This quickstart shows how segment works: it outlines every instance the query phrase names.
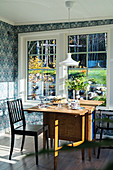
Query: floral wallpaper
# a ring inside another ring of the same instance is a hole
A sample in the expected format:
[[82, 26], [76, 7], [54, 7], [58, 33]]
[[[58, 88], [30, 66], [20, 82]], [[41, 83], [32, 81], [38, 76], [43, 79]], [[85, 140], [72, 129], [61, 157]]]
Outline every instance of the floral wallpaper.
[[[107, 20], [96, 20], [88, 21], [72, 22], [69, 24], [68, 22], [60, 23], [39, 24], [29, 25], [22, 25], [14, 26], [1, 21], [0, 22], [0, 130], [4, 129], [9, 126], [9, 120], [7, 114], [6, 101], [9, 99], [13, 99], [18, 97], [18, 33], [38, 32], [43, 31], [57, 30], [64, 29], [72, 28], [89, 27], [103, 25], [108, 25], [113, 24], [113, 19], [109, 19]], [[37, 114], [33, 113], [30, 117], [26, 116], [28, 122], [34, 123], [33, 122], [32, 120], [37, 120], [35, 121], [36, 123], [38, 118], [39, 122], [42, 122], [42, 114], [41, 116], [37, 118]]]
[[18, 56], [14, 55], [14, 43], [15, 45], [14, 38], [14, 26], [8, 24], [0, 21], [0, 130], [4, 129], [9, 126], [9, 120], [7, 115], [6, 102], [9, 98], [13, 99], [17, 97], [17, 91], [18, 87], [17, 80], [17, 57]]

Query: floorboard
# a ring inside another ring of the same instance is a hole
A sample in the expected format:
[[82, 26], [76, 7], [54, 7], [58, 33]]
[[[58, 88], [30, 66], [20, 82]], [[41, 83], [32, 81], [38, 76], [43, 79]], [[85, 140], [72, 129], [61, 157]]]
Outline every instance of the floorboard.
[[[1, 135], [3, 136], [0, 136], [0, 170], [53, 170], [54, 168], [54, 154], [52, 153], [44, 155], [44, 154], [39, 155], [39, 166], [37, 167], [35, 163], [35, 156], [27, 157], [24, 158], [24, 156], [28, 153], [34, 152], [34, 138], [32, 137], [26, 137], [24, 149], [22, 153], [20, 152], [21, 142], [22, 139], [21, 136], [16, 136], [15, 142], [15, 146], [12, 158], [12, 160], [10, 160], [8, 159], [9, 155], [10, 145], [10, 135], [8, 134]], [[100, 159], [98, 159], [95, 157], [97, 156], [92, 153], [92, 159], [90, 162], [88, 159], [88, 152], [89, 151], [85, 150], [85, 158], [86, 158], [84, 162], [81, 160], [81, 151], [79, 150], [65, 151], [59, 152], [58, 160], [57, 164], [58, 168], [56, 169], [61, 170], [84, 170], [95, 169], [99, 170], [106, 166], [106, 165], [109, 161], [113, 159], [113, 150], [107, 149], [103, 149], [101, 150]], [[42, 135], [40, 135], [39, 138], [39, 150], [42, 149]]]

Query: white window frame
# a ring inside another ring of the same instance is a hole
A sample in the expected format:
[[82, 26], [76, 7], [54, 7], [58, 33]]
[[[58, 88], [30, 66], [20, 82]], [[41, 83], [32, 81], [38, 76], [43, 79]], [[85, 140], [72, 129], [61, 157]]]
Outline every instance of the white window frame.
[[[36, 33], [22, 33], [18, 35], [18, 43], [19, 41], [18, 47], [19, 51], [18, 49], [18, 96], [22, 98], [24, 103], [25, 102], [32, 104], [32, 103], [36, 103], [39, 101], [31, 101], [27, 100], [27, 67], [27, 43], [28, 41], [32, 41], [48, 39], [56, 39], [56, 73], [57, 71], [56, 78], [56, 93], [57, 95], [62, 94], [59, 91], [59, 84], [61, 85], [59, 81], [59, 65], [58, 63], [65, 57], [64, 50], [65, 52], [64, 41], [64, 35], [59, 34], [59, 32], [40, 32]], [[63, 49], [63, 52], [61, 52], [59, 51], [60, 47]], [[62, 58], [60, 56], [61, 53], [62, 57]]]
[[42, 40], [50, 38], [51, 39], [56, 39], [56, 93], [57, 95], [62, 94], [60, 95], [65, 95], [66, 92], [64, 84], [66, 75], [67, 73], [66, 68], [63, 66], [62, 68], [58, 63], [66, 58], [67, 48], [67, 38], [69, 34], [72, 35], [78, 35], [89, 34], [102, 33], [106, 32], [107, 34], [107, 77], [106, 75], [107, 81], [107, 103], [106, 108], [109, 109], [113, 109], [113, 80], [112, 76], [113, 60], [113, 46], [112, 48], [113, 42], [113, 25], [107, 25], [105, 26], [99, 26], [93, 27], [79, 28], [68, 30], [67, 29], [63, 30], [48, 31], [28, 33], [20, 33], [18, 36], [18, 83], [18, 96], [22, 98], [24, 102], [27, 102], [31, 104], [35, 103], [36, 105], [37, 101], [28, 101], [27, 98], [27, 61], [27, 41], [34, 40]]

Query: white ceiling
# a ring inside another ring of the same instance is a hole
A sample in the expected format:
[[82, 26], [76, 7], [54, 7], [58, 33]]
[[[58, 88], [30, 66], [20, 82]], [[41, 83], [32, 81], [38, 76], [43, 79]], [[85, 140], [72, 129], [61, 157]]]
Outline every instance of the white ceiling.
[[[0, 20], [5, 21], [14, 25], [29, 24], [49, 23], [62, 22], [68, 21], [68, 11], [65, 5], [65, 0], [0, 0]], [[113, 0], [75, 0], [75, 2], [72, 8], [71, 9], [71, 20], [74, 21], [88, 20], [103, 19], [113, 19]]]

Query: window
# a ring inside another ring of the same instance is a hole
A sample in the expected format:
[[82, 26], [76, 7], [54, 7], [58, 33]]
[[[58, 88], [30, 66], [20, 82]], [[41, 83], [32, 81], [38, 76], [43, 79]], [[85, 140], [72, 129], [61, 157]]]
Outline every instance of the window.
[[[86, 95], [84, 91], [80, 91], [81, 98], [88, 99], [95, 99], [100, 100], [107, 97], [106, 96], [105, 94], [107, 89], [106, 87], [106, 83], [107, 65], [107, 33], [97, 33], [99, 34], [80, 35], [70, 35], [68, 38], [68, 51], [70, 51], [72, 55], [72, 57], [75, 61], [79, 61], [79, 67], [77, 68], [73, 67], [69, 67], [68, 70], [68, 78], [80, 76], [80, 74], [84, 75], [85, 77], [86, 75], [92, 80], [90, 86], [90, 87]], [[69, 97], [73, 96], [72, 95], [72, 91], [69, 91]]]
[[27, 99], [30, 100], [38, 100], [40, 96], [55, 96], [56, 94], [56, 40], [55, 39], [51, 39], [47, 40], [27, 41], [27, 48], [28, 52], [27, 53], [28, 57], [28, 61], [27, 84]]

